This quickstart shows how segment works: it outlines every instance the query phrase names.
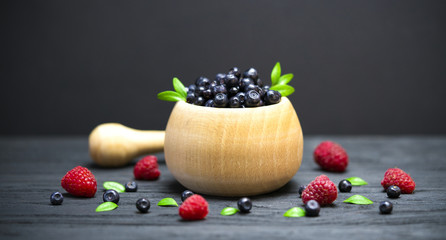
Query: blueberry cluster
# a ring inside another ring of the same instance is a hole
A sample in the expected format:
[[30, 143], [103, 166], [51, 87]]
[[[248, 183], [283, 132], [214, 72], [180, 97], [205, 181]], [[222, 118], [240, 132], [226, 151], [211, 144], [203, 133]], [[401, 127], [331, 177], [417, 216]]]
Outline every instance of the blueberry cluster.
[[195, 83], [186, 88], [187, 93], [187, 97], [186, 101], [191, 104], [209, 107], [225, 108], [226, 107], [234, 108], [255, 107], [279, 103], [281, 99], [280, 91], [270, 90], [270, 86], [264, 85], [258, 74], [257, 70], [253, 68], [248, 69], [243, 73], [236, 67], [232, 67], [228, 73], [218, 73], [213, 81], [203, 76], [197, 78]]

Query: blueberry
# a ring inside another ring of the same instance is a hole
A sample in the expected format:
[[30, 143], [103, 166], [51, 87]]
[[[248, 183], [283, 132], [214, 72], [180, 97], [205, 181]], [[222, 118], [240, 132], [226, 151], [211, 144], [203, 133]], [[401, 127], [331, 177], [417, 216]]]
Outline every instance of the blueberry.
[[142, 213], [147, 213], [150, 208], [150, 201], [144, 198], [141, 198], [136, 201], [136, 208]]
[[120, 198], [119, 193], [116, 191], [112, 189], [105, 191], [103, 195], [103, 201], [106, 202], [111, 202], [118, 203]]
[[261, 87], [257, 85], [254, 85], [254, 89], [252, 89], [256, 91], [260, 94], [261, 100], [263, 97], [264, 99], [265, 93]]
[[203, 86], [198, 86], [195, 90], [195, 95], [196, 97], [201, 96], [203, 96], [203, 92], [207, 89]]
[[241, 104], [243, 104], [245, 101], [245, 93], [244, 92], [240, 92], [235, 95], [238, 99], [239, 98]]
[[125, 186], [125, 191], [128, 192], [136, 192], [137, 190], [137, 183], [133, 181], [129, 182], [127, 182]]
[[221, 108], [226, 107], [226, 106], [228, 103], [228, 99], [226, 94], [222, 93], [219, 93], [215, 95], [214, 100], [214, 106], [217, 107]]
[[214, 102], [211, 98], [210, 100], [208, 100], [205, 104], [206, 107], [214, 107]]
[[212, 88], [212, 93], [214, 96], [218, 94], [218, 93], [222, 93], [227, 94], [227, 90], [225, 86], [223, 85], [218, 85]]
[[260, 101], [260, 97], [259, 93], [254, 90], [251, 90], [246, 93], [245, 104], [248, 107], [255, 107], [259, 106]]
[[301, 185], [300, 187], [299, 185], [298, 194], [299, 192], [299, 197], [301, 197], [303, 191], [305, 190], [306, 186], [305, 185]]
[[229, 88], [228, 93], [231, 97], [232, 96], [236, 95], [239, 91], [239, 87], [237, 86]]
[[212, 97], [212, 93], [211, 89], [205, 89], [202, 93], [203, 97], [206, 99], [210, 99]]
[[231, 87], [237, 86], [238, 84], [238, 79], [235, 75], [231, 74], [227, 74], [229, 75], [226, 75], [226, 78], [225, 82], [226, 86]]
[[350, 192], [352, 188], [352, 186], [351, 182], [345, 179], [341, 181], [340, 181], [338, 185], [338, 187], [341, 193], [342, 192]]
[[189, 197], [195, 194], [193, 192], [189, 190], [184, 190], [186, 191], [183, 191], [181, 195], [181, 199], [183, 202]]
[[205, 87], [209, 85], [210, 84], [210, 80], [208, 78], [201, 76], [200, 77], [196, 79], [195, 84], [197, 86], [203, 86]]
[[250, 212], [250, 211], [252, 207], [252, 203], [250, 199], [246, 197], [242, 197], [244, 198], [239, 199], [237, 203], [238, 207], [241, 212], [246, 213]]
[[226, 74], [222, 73], [218, 73], [215, 78], [215, 79], [217, 82], [217, 84], [224, 84], [226, 79]]
[[205, 101], [205, 99], [201, 96], [200, 96], [196, 98], [194, 102], [194, 105], [198, 105], [200, 106], [204, 105]]
[[263, 91], [266, 93], [269, 89], [270, 91], [270, 86], [266, 85], [264, 86], [263, 87]]
[[243, 77], [248, 78], [250, 78], [255, 81], [256, 80], [258, 79], [258, 75], [257, 70], [253, 68], [250, 68], [243, 73]]
[[259, 106], [265, 106], [265, 103], [261, 98], [260, 101], [258, 105]]
[[263, 87], [263, 82], [259, 77], [255, 82], [255, 84], [261, 87]]
[[313, 217], [318, 216], [320, 211], [320, 206], [318, 202], [314, 200], [309, 200], [305, 205], [305, 212], [306, 216]]
[[195, 100], [195, 94], [193, 93], [188, 93], [186, 98], [186, 102], [189, 103], [193, 103]]
[[252, 79], [248, 78], [244, 78], [239, 81], [239, 85], [240, 89], [244, 89], [247, 86], [251, 84], [254, 84], [254, 81]]
[[197, 85], [193, 84], [189, 86], [188, 89], [188, 93], [191, 93], [189, 92], [194, 93], [195, 92], [196, 86]]
[[380, 202], [379, 207], [380, 213], [383, 214], [390, 214], [392, 212], [393, 206], [391, 202], [387, 201], [382, 201], [384, 202]]
[[250, 84], [246, 86], [245, 85], [244, 92], [247, 92], [251, 90], [256, 90], [256, 88], [257, 90], [256, 85], [252, 84]]
[[50, 195], [50, 200], [51, 204], [56, 205], [61, 205], [64, 199], [63, 195], [59, 192], [55, 192]]
[[236, 76], [238, 78], [240, 78], [241, 74], [241, 73], [238, 67], [234, 67], [230, 69], [228, 73], [228, 74], [232, 74]]
[[393, 185], [389, 187], [388, 187], [386, 191], [387, 192], [387, 196], [390, 198], [398, 198], [400, 196], [401, 192], [400, 188], [397, 186]]
[[211, 81], [211, 82], [209, 86], [209, 89], [211, 89], [216, 86], [220, 84], [215, 80]]
[[230, 98], [229, 101], [229, 107], [232, 108], [239, 108], [241, 104], [240, 103], [239, 97], [238, 99], [236, 96], [234, 96]]
[[273, 90], [268, 90], [265, 95], [264, 99], [265, 99], [267, 105], [279, 103], [281, 99], [281, 95], [280, 92]]

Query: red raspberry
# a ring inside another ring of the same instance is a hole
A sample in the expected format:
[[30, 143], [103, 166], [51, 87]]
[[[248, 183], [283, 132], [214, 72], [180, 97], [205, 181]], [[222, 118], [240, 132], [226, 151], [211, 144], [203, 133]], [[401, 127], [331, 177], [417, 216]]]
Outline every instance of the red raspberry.
[[337, 196], [337, 188], [335, 184], [325, 175], [320, 175], [308, 185], [302, 193], [302, 200], [304, 204], [311, 200], [315, 200], [322, 206], [328, 205], [332, 203], [336, 200]]
[[160, 172], [158, 168], [157, 157], [152, 155], [150, 155], [143, 158], [139, 161], [137, 163], [134, 167], [134, 175], [135, 179], [144, 180], [155, 180], [159, 178], [160, 174]]
[[403, 170], [396, 168], [390, 168], [385, 172], [383, 180], [381, 181], [381, 185], [383, 186], [386, 191], [388, 187], [394, 185], [398, 186], [401, 190], [401, 193], [406, 194], [410, 194], [411, 192], [412, 194], [415, 189], [415, 183], [409, 174], [405, 173]]
[[179, 215], [185, 220], [200, 220], [205, 218], [209, 211], [208, 208], [208, 204], [206, 200], [201, 196], [197, 194], [194, 194], [186, 199], [182, 204], [179, 209]]
[[348, 156], [346, 152], [340, 145], [330, 141], [324, 141], [318, 145], [314, 151], [314, 159], [317, 164], [324, 170], [334, 172], [342, 172], [346, 170], [348, 163]]
[[94, 197], [97, 190], [97, 183], [95, 178], [93, 174], [86, 168], [79, 166], [74, 168], [65, 174], [61, 181], [61, 186], [69, 193], [74, 196], [87, 197]]

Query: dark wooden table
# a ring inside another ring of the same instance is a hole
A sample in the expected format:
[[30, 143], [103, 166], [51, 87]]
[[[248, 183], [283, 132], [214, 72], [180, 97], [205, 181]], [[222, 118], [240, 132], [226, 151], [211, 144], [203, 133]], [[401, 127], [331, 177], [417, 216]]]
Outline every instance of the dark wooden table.
[[[88, 154], [88, 139], [83, 137], [0, 137], [0, 239], [87, 239], [96, 238], [119, 239], [164, 239], [179, 238], [184, 239], [271, 238], [304, 239], [446, 239], [446, 137], [416, 136], [387, 137], [383, 136], [305, 136], [305, 146], [302, 166], [291, 182], [278, 191], [269, 194], [253, 197], [252, 213], [221, 217], [220, 212], [226, 206], [236, 207], [237, 198], [225, 198], [205, 196], [210, 206], [210, 213], [204, 221], [187, 222], [180, 220], [177, 207], [159, 207], [155, 205], [161, 198], [172, 197], [181, 203], [180, 194], [185, 188], [174, 180], [165, 165], [162, 153], [158, 154], [160, 163], [161, 177], [156, 181], [138, 181], [139, 189], [137, 193], [122, 193], [118, 209], [108, 212], [96, 213], [95, 209], [102, 201], [102, 182], [107, 181], [126, 182], [133, 179], [132, 165], [116, 169], [104, 169], [93, 165]], [[368, 181], [369, 185], [353, 188], [352, 193], [340, 193], [334, 205], [322, 209], [319, 217], [286, 218], [281, 215], [288, 209], [302, 204], [297, 192], [299, 185], [306, 184], [320, 174], [327, 174], [336, 184], [345, 177], [358, 176]], [[63, 206], [50, 206], [49, 197], [53, 191], [64, 191], [60, 185], [60, 180], [67, 171], [78, 165], [88, 167], [94, 174], [98, 182], [98, 192], [94, 198], [75, 198], [66, 193]], [[379, 215], [378, 202], [388, 199], [379, 184], [387, 168], [396, 166], [403, 169], [415, 179], [417, 186], [414, 194], [402, 195], [399, 199], [393, 200], [394, 208], [392, 215]], [[345, 147], [350, 157], [350, 164], [347, 172], [341, 174], [322, 172], [312, 160], [312, 151], [319, 142], [328, 139], [336, 141]], [[362, 194], [376, 203], [370, 205], [354, 205], [343, 203], [344, 199], [355, 194]], [[135, 201], [141, 197], [149, 198], [152, 205], [149, 214], [139, 214], [135, 207]]]

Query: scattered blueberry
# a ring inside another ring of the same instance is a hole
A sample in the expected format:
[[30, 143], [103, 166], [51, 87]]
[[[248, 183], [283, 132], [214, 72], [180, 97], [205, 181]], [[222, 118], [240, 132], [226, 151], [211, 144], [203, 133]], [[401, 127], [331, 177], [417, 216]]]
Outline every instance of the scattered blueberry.
[[252, 203], [250, 199], [246, 197], [242, 197], [244, 198], [239, 199], [237, 203], [238, 207], [241, 212], [246, 213], [250, 212], [250, 211], [252, 207]]
[[136, 201], [136, 208], [142, 213], [147, 213], [150, 208], [150, 201], [144, 198], [141, 198]]
[[305, 205], [305, 212], [306, 216], [313, 217], [318, 216], [320, 211], [320, 206], [318, 202], [314, 200], [309, 200]]
[[226, 77], [225, 82], [226, 86], [231, 87], [237, 86], [238, 84], [239, 79], [233, 74], [227, 74]]
[[137, 183], [133, 181], [129, 182], [127, 182], [125, 186], [125, 191], [128, 192], [136, 192], [137, 190]]
[[341, 193], [342, 192], [350, 192], [352, 188], [352, 186], [351, 182], [345, 179], [340, 181], [338, 187]]
[[200, 96], [196, 98], [194, 102], [194, 105], [198, 105], [200, 106], [204, 105], [205, 101], [205, 99], [201, 96]]
[[389, 187], [388, 187], [386, 191], [387, 192], [387, 196], [390, 198], [398, 198], [400, 196], [401, 192], [400, 188], [398, 186], [394, 185], [393, 185]]
[[119, 201], [120, 197], [118, 192], [112, 189], [108, 190], [106, 190], [103, 195], [103, 201], [106, 202], [113, 202], [117, 204]]
[[195, 93], [191, 92], [190, 91], [187, 95], [186, 100], [187, 103], [194, 103], [195, 99]]
[[226, 74], [222, 73], [218, 73], [215, 78], [215, 79], [217, 82], [217, 84], [224, 84], [226, 79]]
[[204, 86], [204, 87], [210, 84], [210, 82], [208, 78], [202, 76], [198, 78], [197, 77], [195, 84], [197, 86]]
[[64, 199], [62, 194], [59, 192], [55, 192], [51, 194], [50, 199], [51, 204], [56, 205], [61, 205]]
[[234, 67], [230, 69], [228, 73], [228, 74], [232, 74], [236, 76], [238, 78], [240, 78], [241, 74], [240, 70], [236, 67]]
[[299, 185], [298, 194], [299, 192], [299, 197], [303, 196], [302, 195], [302, 192], [305, 190], [306, 186], [305, 185], [301, 185], [300, 187]]
[[393, 206], [391, 202], [387, 201], [384, 201], [379, 204], [379, 209], [381, 214], [390, 214], [392, 212]]
[[184, 190], [186, 191], [183, 191], [181, 195], [181, 199], [183, 202], [189, 197], [195, 194], [193, 192], [189, 190]]
[[206, 107], [214, 107], [214, 102], [211, 98], [210, 100], [208, 100], [205, 104]]

